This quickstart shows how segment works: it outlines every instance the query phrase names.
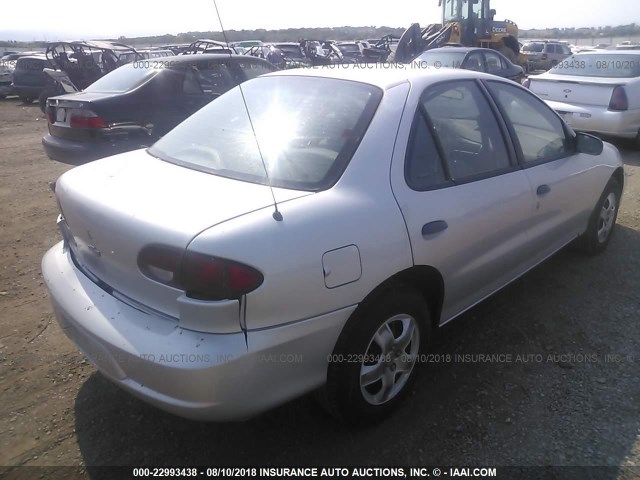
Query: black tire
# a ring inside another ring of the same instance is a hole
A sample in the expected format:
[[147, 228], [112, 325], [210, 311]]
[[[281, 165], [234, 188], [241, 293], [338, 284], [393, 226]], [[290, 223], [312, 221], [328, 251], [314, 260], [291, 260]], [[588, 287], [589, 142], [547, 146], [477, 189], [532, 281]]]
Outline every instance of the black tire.
[[[575, 245], [579, 250], [588, 255], [596, 255], [605, 251], [614, 233], [618, 213], [621, 199], [621, 188], [618, 182], [615, 178], [611, 178], [598, 201], [590, 217], [588, 227], [585, 233], [578, 238]], [[609, 212], [607, 216], [604, 212], [605, 209]], [[613, 198], [615, 203], [611, 204]]]
[[640, 150], [640, 131], [639, 131], [634, 141], [634, 147], [636, 150]]
[[[426, 301], [410, 287], [399, 285], [381, 294], [372, 301], [359, 307], [348, 321], [339, 338], [328, 366], [327, 383], [323, 392], [324, 405], [331, 414], [341, 421], [354, 425], [367, 425], [383, 419], [390, 413], [408, 392], [415, 378], [419, 361], [416, 357], [426, 349], [430, 336], [430, 316]], [[385, 341], [393, 352], [385, 354], [379, 342]], [[362, 381], [367, 381], [363, 371], [368, 368], [370, 372], [369, 385], [361, 386]], [[402, 346], [405, 342], [399, 341], [405, 333], [406, 347]]]
[[56, 93], [51, 91], [52, 90], [44, 89], [40, 94], [38, 98], [39, 107], [42, 112], [42, 113], [46, 113], [46, 111], [47, 101], [50, 96], [52, 96], [56, 95]]
[[7, 95], [3, 94], [0, 94], [0, 100], [5, 99]]
[[34, 99], [33, 97], [25, 96], [19, 96], [20, 100], [25, 104], [29, 104], [33, 103]]

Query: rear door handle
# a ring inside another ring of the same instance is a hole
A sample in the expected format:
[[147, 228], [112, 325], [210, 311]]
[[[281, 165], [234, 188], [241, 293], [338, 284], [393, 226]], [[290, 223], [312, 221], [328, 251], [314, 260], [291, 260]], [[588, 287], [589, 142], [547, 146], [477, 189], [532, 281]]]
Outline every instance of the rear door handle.
[[546, 185], [540, 185], [537, 189], [537, 194], [538, 196], [542, 196], [547, 194], [550, 193], [551, 189], [549, 186], [549, 185], [544, 184]]
[[422, 236], [430, 236], [444, 231], [448, 229], [448, 225], [446, 221], [442, 220], [426, 223], [422, 229]]

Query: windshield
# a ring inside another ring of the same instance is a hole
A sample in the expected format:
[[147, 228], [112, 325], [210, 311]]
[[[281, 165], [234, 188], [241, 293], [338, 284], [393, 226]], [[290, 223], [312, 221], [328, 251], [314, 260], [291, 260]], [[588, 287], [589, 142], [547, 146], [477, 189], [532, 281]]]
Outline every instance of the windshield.
[[163, 68], [154, 68], [150, 65], [154, 62], [142, 61], [128, 64], [118, 68], [99, 79], [83, 91], [95, 93], [123, 93], [134, 89], [141, 85], [161, 71]]
[[461, 67], [466, 55], [464, 52], [444, 52], [440, 49], [425, 52], [415, 59], [413, 63], [417, 63], [422, 67], [449, 68], [461, 68]]
[[468, 18], [468, 0], [445, 0], [443, 7], [443, 14], [444, 22], [459, 21]]
[[608, 54], [577, 54], [566, 59], [551, 69], [549, 73], [565, 75], [595, 77], [614, 78], [631, 78], [640, 77], [640, 55]]
[[[150, 148], [149, 153], [163, 160], [216, 175], [265, 185], [269, 184], [261, 158], [262, 154], [272, 186], [312, 191], [330, 188], [339, 178], [354, 153], [372, 118], [382, 95], [377, 87], [349, 81], [312, 77], [274, 76], [251, 80], [223, 95], [187, 119]], [[243, 95], [251, 116], [250, 122], [243, 100]]]

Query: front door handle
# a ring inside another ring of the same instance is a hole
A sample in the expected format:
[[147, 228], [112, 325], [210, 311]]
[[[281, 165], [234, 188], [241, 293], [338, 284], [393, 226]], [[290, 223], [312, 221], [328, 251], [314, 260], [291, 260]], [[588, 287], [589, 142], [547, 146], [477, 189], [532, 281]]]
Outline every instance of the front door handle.
[[449, 228], [447, 222], [443, 220], [439, 220], [425, 224], [422, 229], [422, 236], [430, 236], [444, 231]]
[[549, 186], [549, 185], [544, 184], [546, 185], [540, 185], [537, 189], [537, 194], [538, 196], [542, 196], [547, 194], [550, 193], [551, 189]]

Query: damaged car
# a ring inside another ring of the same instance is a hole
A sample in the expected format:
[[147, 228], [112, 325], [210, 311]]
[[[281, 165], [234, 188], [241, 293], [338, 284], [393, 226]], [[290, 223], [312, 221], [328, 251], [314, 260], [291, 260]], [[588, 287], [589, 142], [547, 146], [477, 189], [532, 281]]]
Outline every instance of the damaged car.
[[174, 56], [159, 60], [147, 60], [130, 63], [108, 74], [80, 92], [49, 98], [47, 107], [48, 129], [49, 133], [43, 137], [42, 142], [45, 152], [51, 159], [67, 163], [83, 163], [100, 158], [150, 145], [196, 111], [240, 83], [263, 74], [273, 72], [276, 68], [264, 60], [243, 56], [203, 54]]
[[53, 79], [55, 87], [46, 89], [39, 96], [40, 108], [45, 111], [47, 99], [51, 96], [80, 91], [86, 88], [101, 77], [123, 65], [135, 61], [144, 59], [133, 47], [120, 43], [100, 40], [102, 41], [85, 41], [53, 42], [47, 45], [46, 56], [47, 60], [52, 64], [53, 68], [45, 68], [44, 72]]

